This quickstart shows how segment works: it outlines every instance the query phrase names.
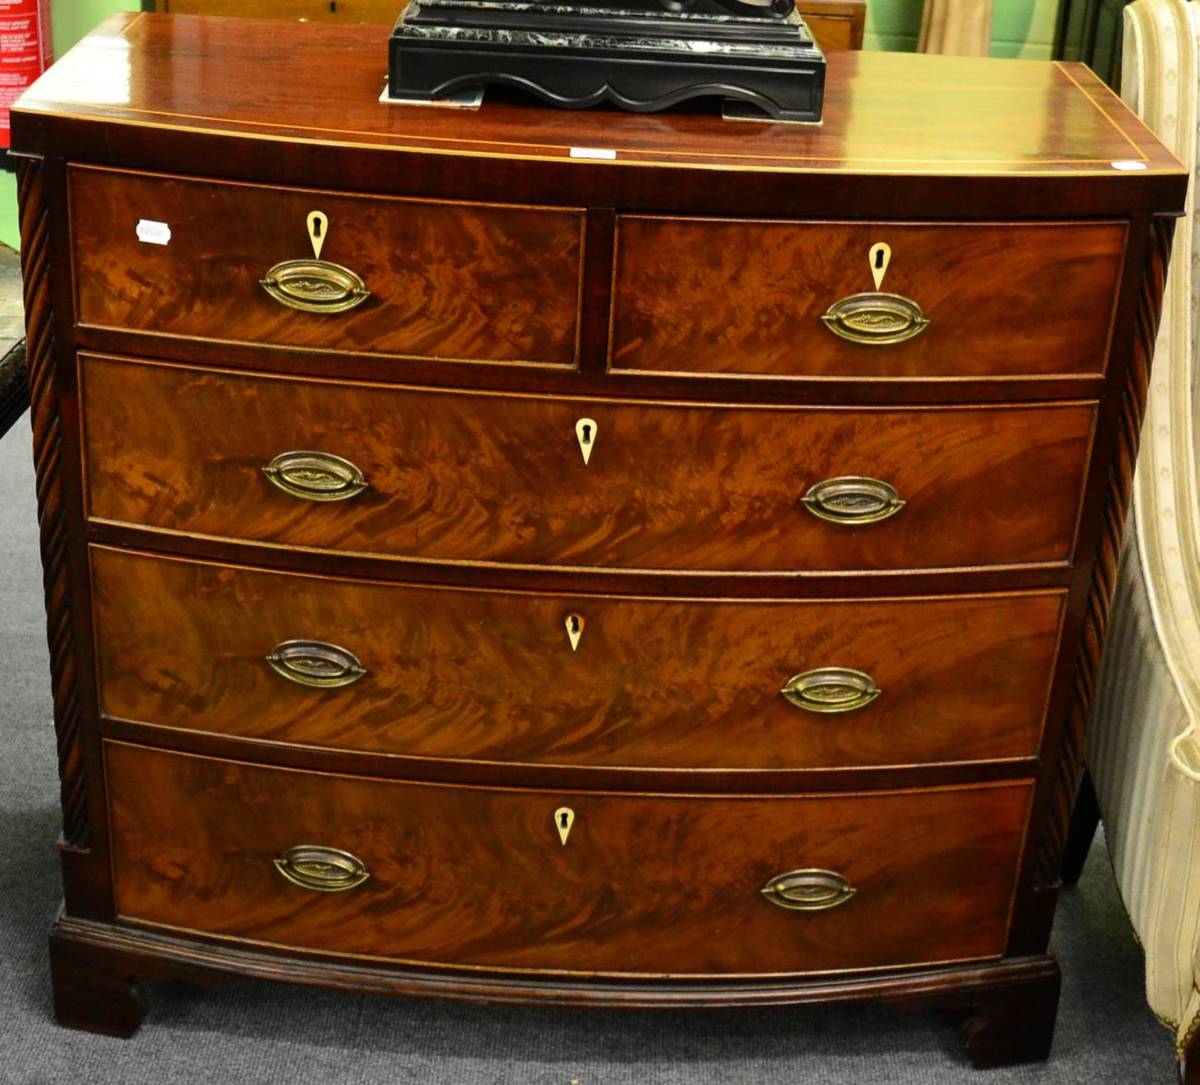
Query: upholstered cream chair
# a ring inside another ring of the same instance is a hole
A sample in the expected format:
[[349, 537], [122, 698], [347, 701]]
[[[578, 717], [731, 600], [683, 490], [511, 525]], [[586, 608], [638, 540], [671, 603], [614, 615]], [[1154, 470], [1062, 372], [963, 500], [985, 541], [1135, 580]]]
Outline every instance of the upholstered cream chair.
[[[1185, 217], [1177, 223], [1124, 549], [1086, 757], [1119, 888], [1146, 956], [1146, 987], [1151, 1009], [1174, 1031], [1178, 1053], [1187, 1065], [1187, 1082], [1200, 1082], [1200, 698], [1200, 512], [1197, 495], [1196, 415], [1200, 400], [1197, 359], [1200, 242], [1193, 185]], [[1181, 0], [1139, 0], [1126, 9], [1122, 96], [1193, 171], [1197, 158], [1197, 90], [1200, 77], [1200, 5]], [[1078, 858], [1088, 836], [1089, 781], [1085, 780], [1063, 877], [1072, 878], [1070, 851]]]

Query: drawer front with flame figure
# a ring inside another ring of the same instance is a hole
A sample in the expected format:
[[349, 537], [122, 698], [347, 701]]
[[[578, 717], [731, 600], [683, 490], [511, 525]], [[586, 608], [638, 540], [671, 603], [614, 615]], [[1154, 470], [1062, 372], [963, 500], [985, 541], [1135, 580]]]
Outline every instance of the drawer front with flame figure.
[[936, 408], [775, 408], [485, 394], [275, 377], [88, 356], [81, 363], [88, 511], [93, 519], [217, 537], [399, 557], [524, 565], [727, 571], [881, 570], [1070, 562], [1096, 412], [1092, 403]]
[[[460, 361], [517, 361], [564, 366], [575, 365], [582, 250], [582, 214], [573, 210], [398, 199], [76, 167], [71, 170], [72, 217], [79, 316], [83, 324], [168, 336]], [[134, 225], [141, 220], [160, 224], [166, 244], [140, 244]]]
[[732, 221], [625, 216], [618, 225], [612, 356], [613, 370], [693, 373], [714, 376], [748, 375], [901, 378], [1093, 374], [1104, 372], [1128, 229], [1121, 222], [958, 224]]
[[292, 771], [109, 743], [105, 762], [114, 792], [112, 826], [118, 911], [129, 921], [243, 940], [453, 967], [717, 976], [873, 968], [995, 957], [1003, 948], [1030, 786], [1026, 783], [873, 794], [712, 797], [507, 790], [441, 786]]
[[807, 769], [1032, 758], [1038, 749], [1066, 595], [1059, 591], [960, 596], [809, 600], [680, 599], [457, 589], [313, 576], [94, 548], [91, 555], [101, 706], [115, 720], [275, 742], [443, 759], [558, 765], [676, 769]]

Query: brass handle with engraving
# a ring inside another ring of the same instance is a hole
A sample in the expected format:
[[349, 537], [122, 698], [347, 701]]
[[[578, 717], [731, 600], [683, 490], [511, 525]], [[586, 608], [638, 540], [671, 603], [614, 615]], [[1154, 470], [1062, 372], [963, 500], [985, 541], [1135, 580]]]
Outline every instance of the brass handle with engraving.
[[355, 888], [369, 879], [370, 875], [364, 863], [351, 853], [330, 847], [314, 845], [299, 845], [289, 849], [275, 859], [274, 864], [279, 873], [290, 882], [302, 888], [322, 892], [340, 892]]
[[343, 266], [329, 261], [314, 259], [284, 260], [270, 268], [260, 283], [269, 295], [282, 305], [300, 311], [322, 314], [336, 314], [356, 308], [371, 295], [360, 275]]
[[851, 668], [822, 667], [793, 676], [781, 689], [780, 694], [795, 707], [818, 714], [840, 714], [862, 709], [878, 698], [882, 691], [868, 674]]
[[316, 451], [289, 451], [278, 455], [262, 468], [263, 473], [273, 485], [289, 495], [307, 500], [325, 502], [340, 501], [354, 497], [368, 488], [368, 484], [361, 470], [351, 462], [333, 454]]
[[895, 515], [906, 505], [893, 486], [881, 480], [859, 476], [840, 476], [814, 484], [801, 499], [806, 508], [815, 516], [825, 521], [848, 526], [862, 525], [884, 521]]
[[866, 292], [848, 296], [834, 303], [821, 318], [826, 327], [839, 338], [857, 344], [872, 346], [894, 345], [911, 339], [922, 333], [931, 324], [917, 302], [901, 295], [881, 292]]
[[802, 869], [781, 874], [771, 878], [761, 890], [764, 897], [773, 904], [785, 909], [797, 911], [823, 911], [842, 905], [851, 899], [857, 891], [844, 876], [836, 872], [822, 869]]
[[338, 688], [353, 684], [366, 674], [366, 669], [352, 652], [333, 644], [307, 640], [290, 640], [281, 643], [265, 657], [267, 663], [277, 674], [294, 683], [313, 688]]

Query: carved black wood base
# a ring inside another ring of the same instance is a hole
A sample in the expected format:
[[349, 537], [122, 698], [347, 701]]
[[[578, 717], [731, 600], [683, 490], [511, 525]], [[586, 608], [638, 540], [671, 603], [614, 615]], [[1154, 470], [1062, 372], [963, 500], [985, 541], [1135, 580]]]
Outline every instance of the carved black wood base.
[[659, 8], [655, 17], [572, 4], [534, 5], [495, 0], [467, 5], [458, 0], [410, 0], [396, 24], [389, 45], [389, 97], [394, 100], [429, 101], [492, 85], [515, 87], [559, 108], [584, 108], [606, 103], [634, 112], [658, 112], [690, 99], [711, 97], [751, 104], [772, 119], [814, 123], [821, 119], [825, 70], [824, 57], [801, 18], [793, 12], [786, 19], [758, 16], [679, 14]]

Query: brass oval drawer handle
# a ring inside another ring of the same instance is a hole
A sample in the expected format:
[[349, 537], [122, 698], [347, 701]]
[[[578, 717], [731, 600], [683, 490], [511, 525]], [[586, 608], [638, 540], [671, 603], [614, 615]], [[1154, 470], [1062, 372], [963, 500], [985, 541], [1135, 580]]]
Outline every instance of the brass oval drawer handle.
[[346, 500], [368, 489], [368, 484], [361, 470], [351, 462], [336, 455], [314, 451], [289, 451], [278, 455], [261, 469], [272, 484], [289, 495], [312, 501], [328, 502]]
[[868, 292], [851, 295], [834, 303], [821, 318], [826, 327], [841, 339], [861, 345], [883, 346], [901, 343], [911, 339], [922, 333], [930, 324], [918, 302], [900, 295], [878, 292]]
[[299, 845], [288, 849], [274, 860], [275, 867], [288, 881], [302, 888], [323, 892], [339, 892], [353, 889], [367, 881], [370, 875], [364, 863], [349, 852], [329, 847], [313, 845]]
[[322, 314], [334, 314], [348, 311], [362, 304], [371, 295], [362, 279], [353, 271], [341, 265], [323, 260], [301, 259], [279, 262], [270, 269], [260, 283], [269, 295], [284, 306], [301, 311]]
[[817, 869], [804, 869], [784, 873], [771, 878], [761, 890], [762, 894], [772, 903], [782, 908], [798, 911], [821, 911], [831, 909], [849, 901], [857, 891], [843, 875], [832, 871]]
[[880, 696], [882, 690], [867, 673], [853, 669], [837, 667], [823, 667], [792, 676], [779, 692], [794, 707], [820, 714], [840, 714], [864, 708]]
[[316, 688], [336, 688], [351, 685], [368, 672], [353, 653], [336, 645], [318, 641], [290, 640], [280, 644], [264, 659], [277, 674], [299, 685]]
[[840, 476], [814, 484], [800, 500], [814, 516], [826, 521], [847, 526], [862, 525], [884, 521], [897, 514], [906, 504], [893, 486], [881, 480], [858, 476]]

